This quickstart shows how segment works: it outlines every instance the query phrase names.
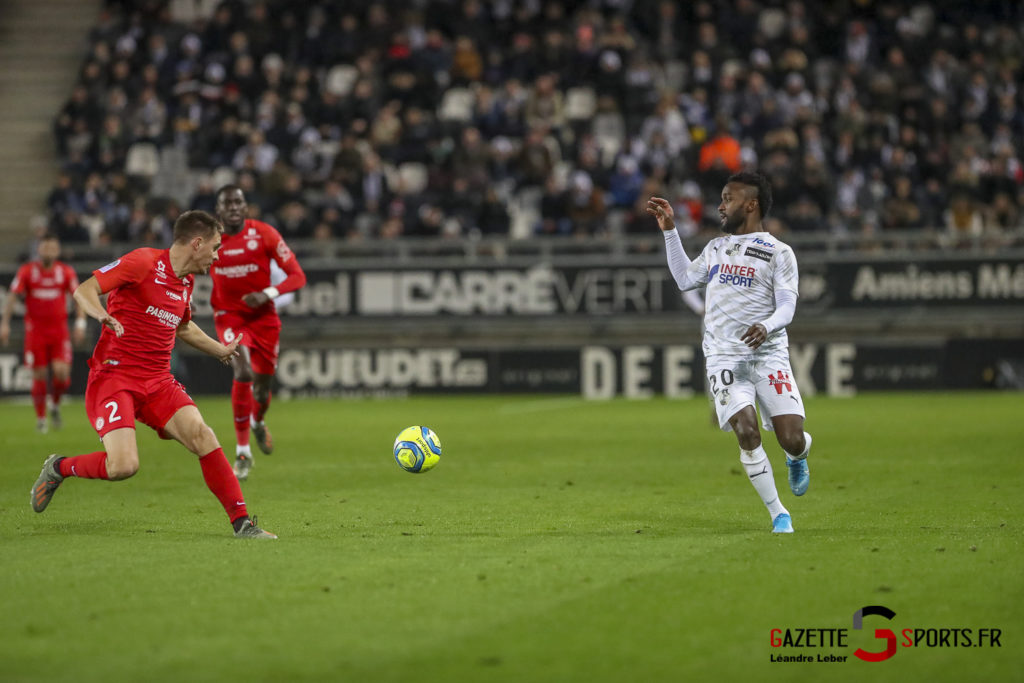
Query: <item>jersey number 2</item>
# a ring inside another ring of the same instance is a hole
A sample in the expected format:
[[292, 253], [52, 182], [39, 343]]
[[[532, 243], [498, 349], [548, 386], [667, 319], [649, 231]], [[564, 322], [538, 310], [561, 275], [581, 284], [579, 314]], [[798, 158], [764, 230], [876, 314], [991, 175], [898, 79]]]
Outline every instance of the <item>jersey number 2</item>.
[[118, 415], [117, 412], [119, 407], [116, 401], [112, 401], [105, 404], [104, 403], [104, 407], [109, 408], [110, 412], [107, 420], [108, 424], [113, 423], [122, 419], [122, 416]]

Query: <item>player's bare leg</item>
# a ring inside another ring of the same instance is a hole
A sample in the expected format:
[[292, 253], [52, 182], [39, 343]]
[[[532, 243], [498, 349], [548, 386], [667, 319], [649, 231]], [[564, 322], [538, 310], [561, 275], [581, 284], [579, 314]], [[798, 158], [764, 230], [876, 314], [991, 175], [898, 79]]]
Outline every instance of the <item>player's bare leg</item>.
[[180, 408], [163, 427], [163, 431], [198, 456], [204, 479], [208, 487], [222, 504], [234, 529], [236, 537], [273, 539], [277, 536], [258, 527], [248, 513], [239, 483], [213, 431], [205, 422], [195, 405]]
[[795, 414], [773, 416], [772, 422], [779, 443], [787, 455], [787, 463], [789, 485], [794, 495], [801, 496], [805, 494], [809, 486], [809, 470], [807, 459], [812, 442], [811, 435], [803, 430], [804, 418]]
[[750, 404], [741, 409], [728, 420], [736, 436], [740, 447], [740, 460], [750, 481], [765, 505], [772, 519], [773, 525], [773, 533], [792, 533], [793, 529], [790, 515], [780, 501], [775, 484], [772, 466], [763, 448], [755, 409]]
[[253, 434], [260, 449], [265, 454], [272, 454], [274, 447], [273, 439], [269, 429], [265, 425], [264, 417], [271, 401], [271, 391], [274, 375], [254, 373], [253, 390], [253, 396], [254, 408], [251, 425]]
[[233, 376], [231, 399], [236, 441], [236, 453], [233, 469], [236, 477], [241, 481], [246, 480], [254, 463], [250, 442], [250, 424], [253, 405], [253, 375], [250, 363], [249, 349], [241, 344], [238, 348], [239, 354], [232, 360]]

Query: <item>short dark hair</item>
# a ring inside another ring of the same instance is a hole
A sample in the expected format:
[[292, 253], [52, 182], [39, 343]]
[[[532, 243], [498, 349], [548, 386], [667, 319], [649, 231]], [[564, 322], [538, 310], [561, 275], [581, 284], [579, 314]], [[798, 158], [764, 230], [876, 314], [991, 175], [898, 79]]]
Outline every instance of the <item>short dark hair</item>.
[[59, 237], [57, 233], [48, 231], [40, 235], [39, 242], [52, 241], [59, 241]]
[[771, 185], [768, 179], [760, 173], [756, 172], [739, 172], [729, 177], [727, 183], [736, 183], [755, 188], [758, 192], [756, 197], [759, 207], [762, 220], [768, 215], [773, 203]]
[[223, 228], [219, 220], [207, 212], [199, 210], [193, 210], [182, 213], [176, 220], [173, 227], [174, 243], [186, 243], [198, 236], [208, 239], [218, 232], [223, 232]]
[[226, 184], [218, 189], [215, 195], [215, 200], [219, 200], [222, 194], [228, 191], [232, 191], [236, 190], [243, 193], [244, 197], [244, 192], [240, 186], [236, 184]]

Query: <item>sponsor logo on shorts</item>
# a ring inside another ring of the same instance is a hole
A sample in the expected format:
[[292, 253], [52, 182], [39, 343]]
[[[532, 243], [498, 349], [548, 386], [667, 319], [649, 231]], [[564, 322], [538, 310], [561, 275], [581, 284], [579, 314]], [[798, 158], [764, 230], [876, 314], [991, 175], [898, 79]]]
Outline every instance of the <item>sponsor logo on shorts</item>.
[[784, 370], [779, 370], [777, 373], [768, 375], [769, 379], [769, 385], [775, 388], [778, 395], [782, 394], [784, 387], [787, 392], [792, 392], [792, 388], [790, 376]]
[[97, 431], [102, 430], [105, 424], [105, 421], [103, 417], [98, 417], [95, 422], [95, 428]]

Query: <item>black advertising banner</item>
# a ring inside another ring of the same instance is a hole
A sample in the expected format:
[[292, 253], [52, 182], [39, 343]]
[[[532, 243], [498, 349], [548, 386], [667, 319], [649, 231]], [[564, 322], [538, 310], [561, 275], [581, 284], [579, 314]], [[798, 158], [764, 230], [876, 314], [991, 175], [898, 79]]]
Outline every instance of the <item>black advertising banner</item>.
[[[289, 316], [328, 317], [337, 316], [396, 317], [449, 316], [597, 316], [669, 313], [686, 309], [677, 287], [663, 261], [656, 259], [648, 266], [567, 267], [542, 264], [527, 268], [497, 267], [484, 269], [467, 267], [381, 270], [307, 270], [309, 284], [282, 313]], [[909, 264], [886, 260], [801, 262], [800, 306], [810, 311], [928, 307], [1024, 306], [1024, 264], [1017, 259], [924, 260]], [[202, 285], [197, 289], [197, 314], [208, 314], [208, 297]]]
[[[1018, 259], [987, 259], [937, 260], [916, 260], [911, 263], [895, 261], [837, 261], [806, 268], [806, 274], [813, 278], [824, 278], [824, 283], [814, 282], [817, 296], [811, 299], [801, 281], [801, 300], [820, 300], [827, 309], [907, 307], [943, 307], [1011, 306], [1024, 304], [1024, 264]], [[806, 275], [801, 267], [801, 280]]]
[[[638, 344], [625, 346], [592, 345], [549, 349], [377, 348], [295, 348], [282, 350], [277, 375], [278, 397], [377, 397], [437, 394], [536, 393], [578, 394], [591, 399], [627, 398], [642, 399], [660, 395], [684, 398], [704, 393], [706, 382], [700, 348], [696, 344], [666, 345]], [[964, 340], [929, 343], [883, 344], [855, 343], [807, 343], [790, 345], [790, 359], [793, 375], [804, 395], [852, 396], [860, 391], [1004, 388], [1024, 389], [1024, 339]], [[231, 370], [212, 358], [191, 352], [173, 355], [172, 371], [193, 395], [229, 394], [231, 385]], [[21, 364], [20, 353], [0, 353], [0, 396], [29, 395], [32, 373]], [[87, 376], [85, 351], [75, 353], [71, 395], [83, 395]]]
[[[590, 266], [539, 264], [528, 266], [504, 265], [400, 268], [306, 268], [308, 283], [281, 312], [286, 317], [313, 320], [351, 316], [379, 319], [430, 317], [526, 317], [603, 316], [672, 313], [686, 308], [661, 254], [652, 254], [638, 265], [607, 264]], [[804, 259], [800, 260], [800, 311], [825, 312], [832, 310], [925, 307], [948, 309], [960, 307], [1024, 305], [1024, 261], [1004, 258], [918, 259], [911, 263], [890, 260]], [[203, 318], [211, 316], [209, 277], [199, 276], [193, 298], [194, 315]], [[0, 283], [9, 284], [13, 271], [5, 278], [0, 268]], [[0, 287], [0, 297], [6, 297], [6, 287]], [[78, 276], [89, 277], [85, 269]]]

